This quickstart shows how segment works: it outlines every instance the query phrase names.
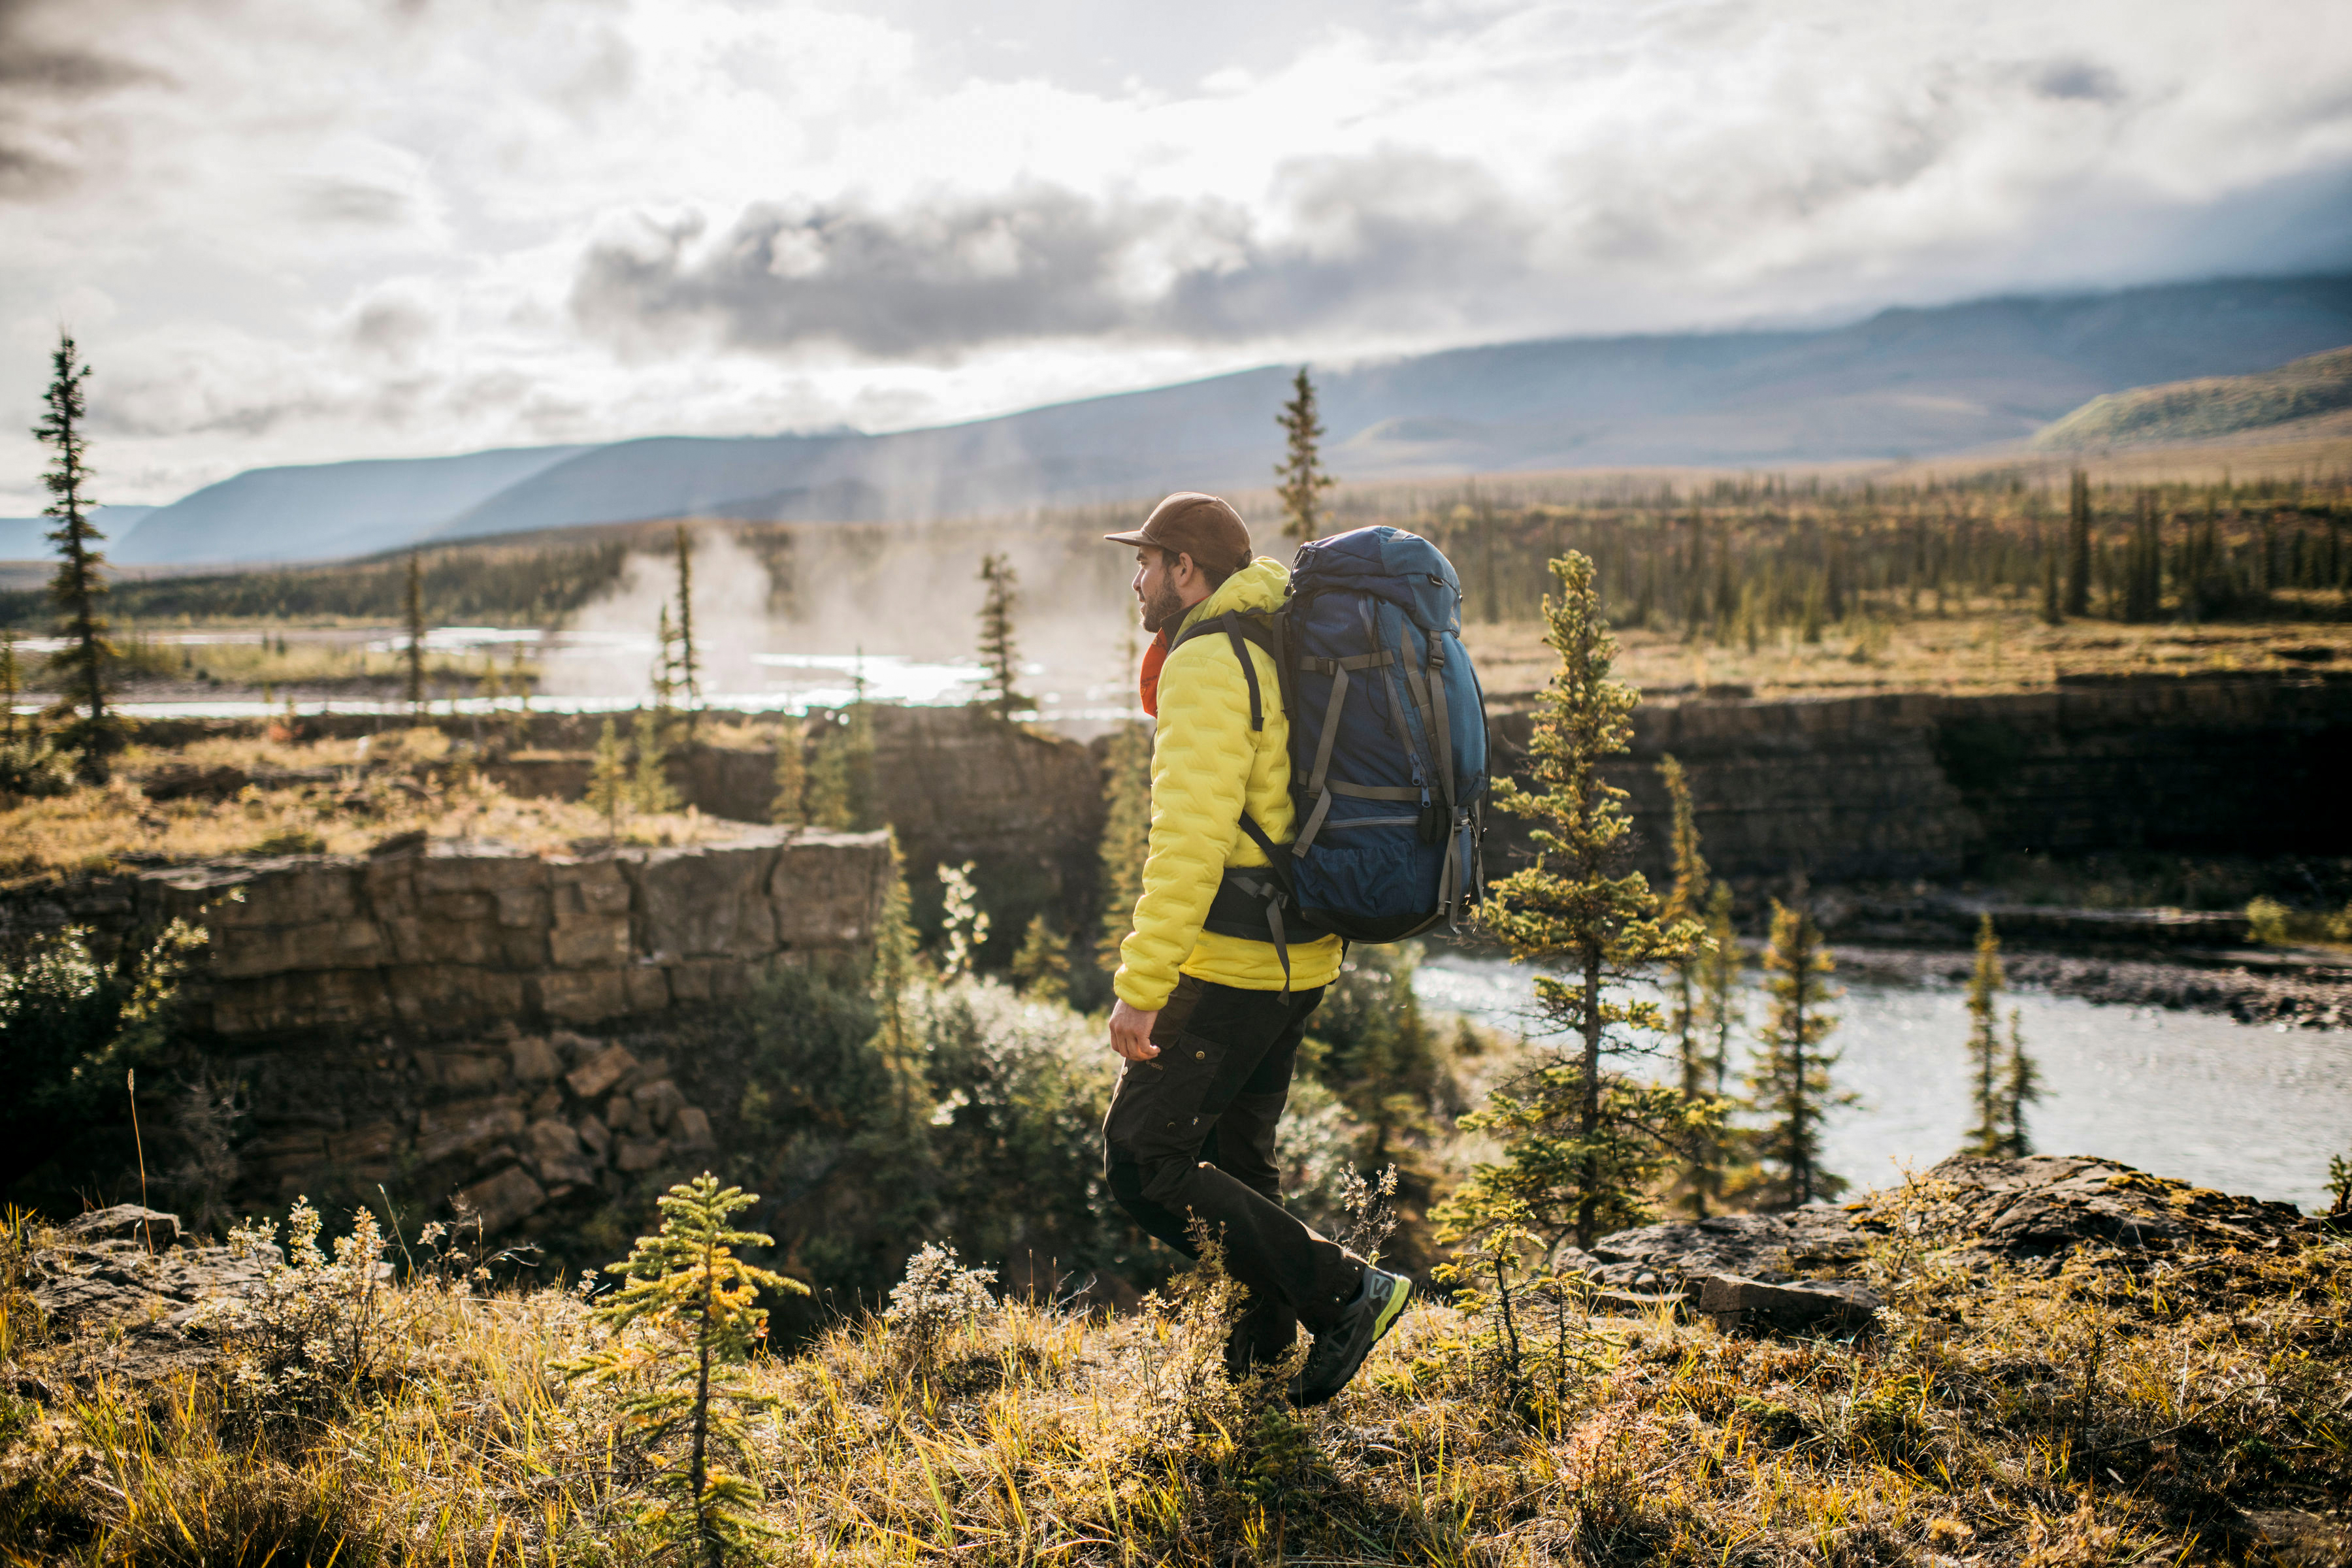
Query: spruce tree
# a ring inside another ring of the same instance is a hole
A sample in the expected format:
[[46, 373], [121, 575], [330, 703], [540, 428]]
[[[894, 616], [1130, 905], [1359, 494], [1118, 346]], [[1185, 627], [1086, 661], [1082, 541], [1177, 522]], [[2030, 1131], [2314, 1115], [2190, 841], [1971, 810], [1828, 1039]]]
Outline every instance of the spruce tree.
[[[761, 1289], [809, 1294], [801, 1282], [747, 1263], [733, 1249], [774, 1245], [771, 1236], [735, 1228], [733, 1215], [760, 1200], [706, 1173], [657, 1199], [663, 1221], [656, 1234], [638, 1237], [630, 1258], [612, 1267], [627, 1284], [598, 1303], [593, 1315], [610, 1336], [601, 1347], [557, 1367], [570, 1378], [617, 1386], [632, 1437], [654, 1458], [653, 1485], [663, 1501], [641, 1521], [656, 1525], [711, 1568], [720, 1568], [729, 1556], [751, 1556], [758, 1538], [776, 1534], [751, 1511], [762, 1494], [748, 1473], [757, 1465], [741, 1414], [772, 1402], [732, 1372], [765, 1342], [767, 1312], [756, 1304]], [[747, 1473], [730, 1473], [719, 1461], [730, 1450]]]
[[691, 603], [692, 592], [691, 542], [688, 529], [682, 524], [676, 529], [675, 541], [677, 605], [676, 630], [677, 656], [675, 676], [677, 700], [685, 712], [685, 732], [688, 743], [692, 742], [702, 700], [702, 667], [695, 637]]
[[412, 550], [407, 562], [404, 606], [405, 639], [405, 700], [413, 717], [423, 717], [426, 705], [425, 673], [425, 632], [420, 553]]
[[1120, 944], [1130, 931], [1134, 910], [1141, 893], [1143, 870], [1149, 847], [1152, 739], [1148, 727], [1129, 721], [1112, 733], [1108, 742], [1103, 785], [1107, 809], [1098, 860], [1103, 889], [1097, 963], [1105, 973], [1114, 973], [1120, 964]]
[[2021, 1158], [2032, 1152], [2024, 1108], [2042, 1098], [2040, 1074], [2022, 1043], [2021, 1010], [2012, 1007], [2010, 1014], [2008, 1047], [2001, 1096], [2001, 1138], [1997, 1152], [2008, 1158]]
[[1745, 1021], [1740, 990], [1741, 952], [1734, 919], [1734, 894], [1728, 884], [1718, 881], [1712, 886], [1706, 906], [1699, 971], [1699, 1024], [1705, 1089], [1719, 1112], [1716, 1122], [1701, 1130], [1697, 1142], [1704, 1153], [1694, 1182], [1706, 1201], [1720, 1203], [1735, 1166], [1748, 1163], [1741, 1152], [1745, 1136], [1723, 1119], [1734, 1036]]
[[2141, 625], [2159, 618], [2162, 576], [2162, 542], [2150, 493], [2142, 489], [2136, 498], [2133, 533], [2126, 553], [2123, 620]]
[[1069, 975], [1068, 942], [1047, 915], [1041, 911], [1032, 916], [1025, 931], [1024, 942], [1012, 964], [1012, 976], [1017, 990], [1033, 1001], [1060, 1005], [1067, 1000]]
[[92, 369], [78, 361], [75, 340], [62, 332], [52, 356], [53, 380], [44, 391], [44, 416], [31, 432], [55, 452], [42, 479], [52, 499], [42, 514], [58, 521], [46, 537], [58, 547], [59, 561], [49, 592], [61, 617], [56, 630], [65, 645], [50, 657], [50, 666], [63, 677], [66, 708], [79, 704], [85, 714], [70, 737], [82, 755], [81, 771], [86, 778], [102, 781], [116, 736], [107, 708], [109, 668], [115, 658], [101, 605], [110, 588], [104, 575], [103, 537], [88, 515], [96, 503], [85, 489], [94, 474], [87, 464], [88, 439], [81, 427], [87, 412], [85, 386]]
[[1769, 1120], [1759, 1139], [1762, 1158], [1780, 1167], [1780, 1200], [1787, 1206], [1801, 1206], [1818, 1197], [1834, 1197], [1847, 1184], [1820, 1168], [1821, 1128], [1826, 1111], [1853, 1099], [1833, 1089], [1831, 1074], [1837, 1055], [1822, 1045], [1838, 1020], [1823, 1009], [1839, 993], [1825, 981], [1834, 965], [1810, 913], [1775, 901], [1766, 963], [1770, 1005], [1766, 1024], [1757, 1034], [1760, 1052], [1749, 1077], [1750, 1106]]
[[652, 710], [638, 709], [634, 724], [635, 773], [628, 791], [634, 809], [648, 815], [662, 815], [677, 810], [681, 802], [667, 773], [667, 754], [660, 723]]
[[630, 790], [625, 754], [612, 717], [604, 718], [592, 764], [585, 803], [605, 817], [608, 840], [617, 841], [618, 822], [629, 801]]
[[913, 1094], [921, 1072], [906, 994], [919, 982], [917, 934], [912, 921], [910, 895], [905, 875], [905, 859], [893, 831], [888, 841], [888, 873], [878, 911], [868, 988], [880, 1016], [873, 1046], [892, 1079], [900, 1130], [911, 1125]]
[[1982, 1155], [1998, 1155], [2004, 1142], [2000, 1051], [1996, 1001], [2005, 980], [2000, 955], [2000, 943], [1990, 912], [1981, 914], [1966, 1005], [1970, 1020], [1969, 1048], [1972, 1077], [1975, 1120], [1963, 1144], [1964, 1152]]
[[2087, 474], [2077, 468], [2070, 476], [2067, 561], [2063, 613], [2066, 617], [2080, 618], [2089, 615], [2092, 569], [2091, 506]]
[[817, 740], [805, 796], [808, 820], [812, 825], [836, 830], [866, 831], [880, 826], [874, 793], [875, 735], [871, 704], [865, 700], [863, 676], [856, 678], [854, 700], [827, 722]]
[[855, 822], [846, 716], [835, 714], [825, 721], [815, 745], [814, 761], [810, 767], [805, 796], [807, 822], [815, 826], [839, 831], [851, 830]]
[[[1662, 756], [1659, 770], [1672, 809], [1673, 882], [1660, 912], [1668, 922], [1693, 922], [1701, 917], [1701, 899], [1708, 888], [1709, 869], [1702, 855], [1694, 805], [1685, 773], [1676, 757]], [[1701, 1016], [1703, 984], [1701, 973], [1709, 956], [1704, 936], [1670, 964], [1668, 988], [1671, 1004], [1668, 1023], [1679, 1057], [1681, 1093], [1696, 1104], [1707, 1096], [1706, 1054]], [[1713, 1140], [1701, 1129], [1689, 1145], [1680, 1184], [1694, 1218], [1706, 1218]]]
[[799, 827], [809, 820], [806, 806], [807, 772], [803, 752], [804, 737], [801, 724], [788, 719], [777, 735], [772, 780], [774, 792], [770, 805], [769, 818], [773, 825]]
[[1616, 647], [1603, 622], [1591, 560], [1575, 551], [1550, 564], [1559, 593], [1542, 601], [1548, 638], [1560, 663], [1539, 700], [1526, 788], [1506, 778], [1493, 791], [1498, 808], [1535, 819], [1536, 863], [1492, 886], [1485, 921], [1517, 960], [1558, 966], [1536, 978], [1537, 1005], [1549, 1026], [1573, 1042], [1497, 1091], [1465, 1125], [1488, 1131], [1504, 1147], [1500, 1163], [1480, 1166], [1444, 1209], [1444, 1236], [1475, 1239], [1520, 1215], [1553, 1247], [1572, 1237], [1579, 1247], [1643, 1216], [1651, 1181], [1705, 1116], [1671, 1086], [1653, 1085], [1605, 1068], [1603, 1060], [1668, 1027], [1658, 1004], [1612, 995], [1610, 988], [1680, 960], [1700, 937], [1695, 922], [1665, 920], [1643, 876], [1625, 866], [1631, 826], [1622, 792], [1601, 778], [1602, 762], [1629, 751], [1635, 691], [1610, 679]]
[[531, 678], [524, 664], [524, 644], [518, 639], [512, 646], [507, 685], [515, 699], [514, 706], [506, 711], [509, 752], [521, 751], [529, 744], [531, 686]]
[[666, 601], [657, 607], [656, 651], [649, 671], [654, 707], [667, 728], [672, 721], [677, 705], [677, 632], [670, 616], [668, 605]]
[[983, 554], [979, 577], [985, 590], [980, 614], [979, 658], [986, 672], [982, 681], [982, 701], [1001, 721], [1010, 721], [1015, 713], [1031, 709], [1033, 700], [1018, 690], [1019, 663], [1014, 620], [1018, 578], [1006, 555], [992, 552]]
[[18, 721], [16, 710], [21, 689], [16, 632], [12, 629], [0, 629], [0, 742], [13, 742], [16, 735]]
[[1307, 366], [1301, 366], [1293, 381], [1294, 395], [1276, 419], [1286, 437], [1286, 458], [1276, 466], [1276, 492], [1285, 511], [1285, 536], [1305, 542], [1318, 538], [1322, 512], [1321, 495], [1338, 482], [1321, 468], [1318, 443], [1325, 433], [1318, 416], [1315, 392]]

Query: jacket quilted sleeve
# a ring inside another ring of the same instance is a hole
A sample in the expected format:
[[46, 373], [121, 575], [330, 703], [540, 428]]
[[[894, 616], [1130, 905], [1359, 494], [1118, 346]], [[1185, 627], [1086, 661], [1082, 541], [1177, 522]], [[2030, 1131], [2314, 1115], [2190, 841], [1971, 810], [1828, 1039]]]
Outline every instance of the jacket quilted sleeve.
[[[1150, 844], [1131, 932], [1120, 945], [1122, 963], [1113, 987], [1131, 1006], [1155, 1012], [1164, 1004], [1196, 942], [1227, 864], [1263, 864], [1263, 856], [1240, 835], [1239, 821], [1260, 742], [1267, 732], [1251, 731], [1246, 680], [1229, 644], [1223, 637], [1200, 637], [1176, 649], [1162, 672], [1152, 764]], [[1275, 689], [1270, 668], [1260, 669], [1267, 691]]]

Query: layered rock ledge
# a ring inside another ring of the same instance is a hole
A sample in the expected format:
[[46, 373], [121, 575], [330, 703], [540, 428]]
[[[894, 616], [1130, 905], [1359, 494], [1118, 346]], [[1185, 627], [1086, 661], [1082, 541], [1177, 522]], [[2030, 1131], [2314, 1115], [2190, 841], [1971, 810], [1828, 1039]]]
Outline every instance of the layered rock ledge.
[[201, 922], [212, 936], [194, 1021], [230, 1041], [338, 1033], [451, 1034], [492, 1025], [579, 1026], [740, 995], [773, 965], [853, 949], [868, 940], [888, 870], [887, 836], [730, 826], [722, 843], [542, 858], [467, 840], [416, 842], [372, 857], [294, 856], [210, 862], [68, 883], [13, 901], [5, 924], [33, 930], [77, 923], [113, 934], [181, 917]]

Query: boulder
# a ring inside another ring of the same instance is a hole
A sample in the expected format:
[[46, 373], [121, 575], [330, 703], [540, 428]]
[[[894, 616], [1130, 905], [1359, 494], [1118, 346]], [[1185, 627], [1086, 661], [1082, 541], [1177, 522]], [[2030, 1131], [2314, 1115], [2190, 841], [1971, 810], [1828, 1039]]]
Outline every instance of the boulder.
[[197, 1321], [201, 1309], [213, 1299], [248, 1292], [283, 1258], [275, 1247], [240, 1255], [225, 1247], [166, 1246], [150, 1253], [142, 1232], [162, 1236], [171, 1216], [129, 1205], [80, 1216], [81, 1230], [65, 1226], [61, 1245], [36, 1248], [28, 1271], [32, 1297], [55, 1330], [79, 1336], [93, 1366], [144, 1381], [194, 1370], [216, 1352]]
[[686, 1104], [684, 1097], [673, 1080], [665, 1078], [638, 1086], [631, 1091], [631, 1098], [654, 1127], [666, 1131], [669, 1130], [677, 1114]]
[[1858, 1332], [1872, 1327], [1880, 1302], [1875, 1294], [1858, 1283], [1841, 1281], [1793, 1281], [1780, 1285], [1732, 1275], [1700, 1275], [1686, 1281], [1695, 1290], [1696, 1310], [1726, 1332], [1770, 1331], [1791, 1334]]
[[655, 1168], [663, 1163], [668, 1152], [667, 1141], [659, 1139], [623, 1138], [617, 1142], [614, 1151], [614, 1164], [625, 1173], [635, 1173]]
[[1679, 1289], [1697, 1275], [1729, 1275], [1777, 1283], [1809, 1274], [1845, 1272], [1860, 1261], [1869, 1237], [1855, 1230], [1848, 1213], [1821, 1205], [1779, 1214], [1723, 1215], [1696, 1221], [1657, 1224], [1613, 1234], [1598, 1241], [1590, 1253], [1570, 1260], [1571, 1268], [1606, 1288], [1638, 1290]]
[[592, 1113], [583, 1116], [574, 1127], [582, 1144], [600, 1163], [607, 1154], [612, 1142], [611, 1133], [602, 1120]]
[[564, 1079], [573, 1094], [582, 1100], [592, 1100], [604, 1093], [638, 1065], [636, 1058], [624, 1047], [614, 1045], [573, 1069]]
[[533, 1083], [543, 1082], [556, 1078], [562, 1071], [561, 1063], [551, 1042], [544, 1037], [534, 1036], [520, 1036], [509, 1044], [510, 1067], [515, 1078], [520, 1082]]
[[73, 1243], [86, 1245], [112, 1240], [132, 1240], [157, 1253], [174, 1246], [182, 1236], [179, 1216], [128, 1203], [85, 1213], [63, 1226], [63, 1234]]
[[672, 1129], [672, 1142], [679, 1150], [706, 1151], [715, 1146], [709, 1117], [700, 1108], [686, 1104], [678, 1110]]
[[430, 1163], [459, 1154], [478, 1153], [501, 1139], [520, 1134], [525, 1126], [519, 1101], [509, 1097], [462, 1101], [421, 1111], [415, 1155], [421, 1163]]

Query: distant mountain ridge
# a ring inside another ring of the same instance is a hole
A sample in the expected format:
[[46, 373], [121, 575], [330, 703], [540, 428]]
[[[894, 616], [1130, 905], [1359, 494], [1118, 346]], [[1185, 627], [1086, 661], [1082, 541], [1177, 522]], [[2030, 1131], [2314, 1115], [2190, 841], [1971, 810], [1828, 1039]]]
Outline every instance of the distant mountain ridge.
[[[46, 537], [57, 525], [56, 520], [46, 516], [0, 518], [0, 561], [23, 561], [49, 557], [54, 549]], [[110, 539], [119, 538], [136, 527], [147, 515], [160, 509], [149, 506], [100, 506], [89, 514], [92, 521]]]
[[2249, 375], [2198, 378], [2130, 389], [2097, 396], [2035, 435], [2033, 445], [2042, 449], [2068, 450], [2206, 438], [2274, 426], [2352, 406], [2352, 347], [2343, 347]]
[[[1938, 308], [1888, 310], [1844, 328], [1545, 340], [1465, 348], [1316, 373], [1330, 468], [1346, 480], [1568, 468], [1704, 466], [1765, 468], [1852, 459], [1916, 458], [2020, 441], [2098, 395], [2186, 378], [2242, 375], [2352, 341], [2352, 276], [2159, 285], [2097, 295], [1990, 300]], [[686, 516], [768, 521], [916, 520], [1147, 497], [1175, 488], [1254, 488], [1267, 483], [1280, 445], [1274, 421], [1293, 367], [1269, 366], [1171, 386], [1086, 399], [955, 426], [876, 435], [847, 432], [724, 438], [651, 437], [595, 446], [252, 470], [157, 510], [121, 542], [116, 556], [128, 564], [327, 559], [438, 540]]]

